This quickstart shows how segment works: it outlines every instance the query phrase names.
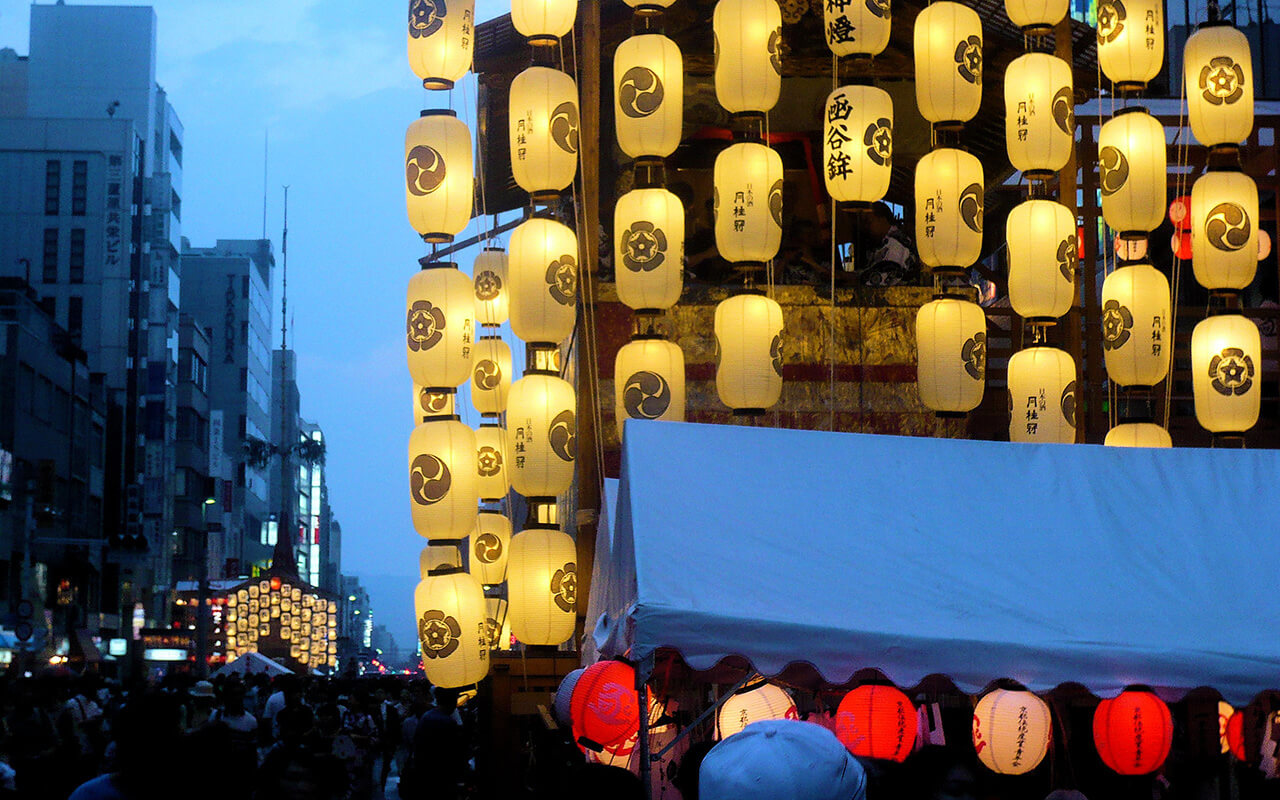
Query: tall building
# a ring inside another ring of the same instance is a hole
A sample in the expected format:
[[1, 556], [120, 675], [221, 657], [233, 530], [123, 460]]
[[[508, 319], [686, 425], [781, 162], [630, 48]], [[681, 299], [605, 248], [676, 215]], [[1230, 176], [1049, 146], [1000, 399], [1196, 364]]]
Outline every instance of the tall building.
[[211, 434], [211, 413], [208, 390], [211, 332], [199, 324], [190, 314], [182, 313], [179, 322], [179, 355], [175, 473], [175, 517], [172, 535], [173, 575], [175, 581], [199, 579], [199, 562], [202, 555], [210, 569], [206, 574], [218, 577], [223, 563], [222, 551], [221, 486], [210, 481], [215, 476], [217, 461], [210, 458], [211, 441], [217, 437]]

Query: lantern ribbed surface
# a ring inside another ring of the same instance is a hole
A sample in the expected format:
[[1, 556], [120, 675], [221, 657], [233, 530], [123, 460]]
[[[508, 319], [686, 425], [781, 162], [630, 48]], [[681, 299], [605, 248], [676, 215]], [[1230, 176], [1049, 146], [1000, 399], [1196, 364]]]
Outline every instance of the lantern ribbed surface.
[[1244, 289], [1253, 281], [1258, 264], [1259, 199], [1257, 186], [1253, 179], [1238, 171], [1212, 171], [1198, 177], [1193, 184], [1191, 199], [1192, 266], [1197, 282], [1209, 289]]
[[917, 380], [921, 401], [926, 407], [939, 412], [962, 413], [970, 411], [980, 404], [984, 393], [987, 345], [985, 312], [976, 303], [952, 298], [942, 298], [927, 303], [918, 310], [916, 320], [917, 360]]
[[470, 375], [476, 332], [471, 280], [450, 264], [417, 271], [410, 280], [406, 295], [406, 350], [409, 372], [416, 384], [431, 388], [452, 388], [463, 384]]
[[1102, 289], [1102, 346], [1108, 377], [1121, 386], [1153, 386], [1163, 380], [1168, 373], [1173, 344], [1170, 332], [1171, 307], [1169, 282], [1163, 274], [1149, 264], [1135, 264], [1115, 269], [1104, 281]]
[[686, 393], [685, 380], [685, 360], [681, 348], [675, 343], [659, 339], [636, 339], [620, 348], [615, 360], [614, 372], [615, 416], [620, 441], [623, 435], [624, 422], [629, 419], [668, 420], [683, 421], [685, 416]]
[[836, 713], [836, 736], [854, 756], [902, 762], [914, 747], [918, 723], [916, 709], [905, 694], [893, 686], [867, 685], [854, 688], [841, 700]]
[[438, 90], [449, 89], [470, 70], [474, 48], [475, 32], [474, 0], [449, 0], [447, 5], [441, 0], [409, 0], [407, 54], [410, 67], [422, 81], [425, 88]]
[[427, 539], [458, 539], [467, 536], [473, 529], [478, 498], [475, 433], [457, 419], [430, 419], [417, 426], [410, 437], [408, 452], [408, 469], [412, 519], [417, 533]]
[[1225, 314], [1207, 318], [1197, 324], [1193, 330], [1191, 343], [1193, 392], [1196, 417], [1201, 426], [1212, 433], [1241, 433], [1250, 429], [1257, 423], [1260, 411], [1262, 374], [1261, 341], [1259, 329], [1253, 321], [1239, 314]]
[[1108, 225], [1120, 233], [1153, 231], [1160, 225], [1166, 212], [1167, 152], [1164, 130], [1159, 121], [1144, 110], [1135, 108], [1119, 113], [1101, 125], [1098, 139], [1099, 183], [1103, 215]]
[[722, 301], [716, 308], [714, 322], [717, 352], [716, 389], [721, 402], [734, 410], [767, 409], [778, 403], [782, 388], [783, 341], [783, 318], [781, 306], [775, 301], [762, 295], [740, 295]]
[[572, 485], [576, 452], [576, 395], [571, 384], [555, 375], [527, 374], [513, 384], [508, 399], [507, 425], [509, 445], [515, 456], [508, 469], [513, 488], [525, 497], [555, 496], [566, 492]]
[[1188, 118], [1193, 135], [1203, 145], [1237, 144], [1246, 139], [1252, 131], [1254, 119], [1254, 81], [1249, 41], [1242, 32], [1227, 24], [1200, 28], [1186, 40], [1183, 62]]
[[999, 774], [1016, 775], [1024, 774], [1036, 768], [1044, 758], [1052, 741], [1052, 719], [1048, 705], [1032, 692], [997, 689], [983, 696], [975, 708], [973, 720], [973, 741], [978, 757], [986, 767]]
[[1117, 425], [1109, 430], [1104, 441], [1104, 445], [1118, 447], [1134, 447], [1167, 448], [1172, 447], [1172, 441], [1168, 432], [1162, 426], [1152, 423], [1123, 423]]
[[1127, 690], [1114, 699], [1103, 699], [1094, 714], [1093, 729], [1095, 744], [1102, 760], [1111, 769], [1121, 775], [1142, 775], [1151, 773], [1162, 765], [1169, 754], [1172, 742], [1173, 725], [1171, 714], [1166, 704], [1150, 691]]
[[1011, 442], [1069, 444], [1075, 442], [1077, 405], [1075, 365], [1071, 355], [1059, 349], [1050, 347], [1031, 347], [1015, 353], [1008, 361], [1008, 387], [1011, 411], [1010, 438]]
[[983, 56], [983, 35], [981, 19], [974, 10], [960, 3], [941, 0], [925, 7], [917, 17], [914, 29], [914, 58], [916, 98], [920, 113], [926, 120], [933, 123], [964, 122], [973, 118], [979, 110], [982, 94]]
[[556, 721], [563, 725], [568, 726], [572, 723], [571, 704], [574, 689], [586, 668], [579, 668], [571, 671], [563, 678], [555, 693], [553, 703], [553, 711]]
[[406, 206], [410, 224], [426, 241], [440, 243], [452, 241], [453, 237], [465, 229], [471, 218], [474, 193], [474, 171], [471, 136], [468, 127], [450, 111], [427, 111], [407, 128], [405, 140], [405, 170]]
[[571, 717], [576, 741], [593, 750], [621, 744], [639, 730], [639, 702], [634, 668], [619, 661], [601, 661], [586, 668], [574, 686], [571, 703]]
[[616, 285], [619, 301], [633, 309], [666, 310], [679, 300], [683, 286], [685, 230], [685, 209], [677, 196], [662, 187], [630, 190], [617, 199], [614, 215], [614, 260]]
[[512, 534], [512, 526], [510, 520], [498, 511], [480, 511], [470, 542], [470, 571], [483, 585], [497, 585], [505, 580]]
[[429, 576], [418, 584], [415, 594], [415, 611], [418, 622], [418, 634], [423, 654], [422, 663], [427, 678], [434, 686], [457, 688], [477, 683], [487, 675], [489, 664], [489, 639], [485, 634], [485, 600], [482, 587], [472, 576], [463, 571], [451, 574]]
[[782, 22], [781, 12], [776, 0], [718, 0], [713, 13], [713, 29], [715, 53], [714, 83], [718, 103], [731, 113], [754, 112], [763, 113], [772, 109], [778, 100], [781, 86]]
[[752, 723], [769, 720], [798, 719], [798, 713], [794, 702], [788, 693], [780, 687], [766, 682], [748, 684], [724, 702], [717, 714], [716, 737], [722, 740], [740, 732]]
[[617, 140], [621, 149], [631, 158], [670, 156], [680, 143], [683, 118], [684, 78], [683, 58], [679, 48], [673, 40], [661, 34], [640, 34], [623, 40], [616, 49], [614, 60], [614, 117]]

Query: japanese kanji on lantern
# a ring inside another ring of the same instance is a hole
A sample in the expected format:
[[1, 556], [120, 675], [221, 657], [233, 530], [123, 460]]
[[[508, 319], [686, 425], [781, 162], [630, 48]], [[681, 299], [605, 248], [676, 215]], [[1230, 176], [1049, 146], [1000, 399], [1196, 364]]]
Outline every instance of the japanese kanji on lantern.
[[720, 708], [716, 720], [716, 738], [722, 740], [738, 733], [752, 723], [766, 720], [799, 719], [795, 703], [785, 689], [761, 679], [746, 684], [732, 695]]
[[1194, 327], [1191, 343], [1193, 390], [1196, 417], [1201, 426], [1215, 434], [1239, 434], [1249, 430], [1257, 423], [1260, 410], [1261, 388], [1261, 339], [1257, 324], [1236, 312], [1208, 317]]
[[1170, 752], [1173, 735], [1173, 722], [1169, 707], [1151, 691], [1129, 689], [1115, 698], [1102, 700], [1095, 711], [1093, 722], [1093, 734], [1099, 756], [1108, 767], [1122, 775], [1143, 775], [1153, 772], [1163, 764]]
[[1004, 82], [1006, 146], [1012, 165], [1030, 178], [1047, 179], [1065, 166], [1072, 151], [1075, 135], [1073, 84], [1070, 65], [1063, 59], [1042, 53], [1030, 53], [1014, 59], [1006, 69]]
[[423, 267], [409, 281], [406, 299], [406, 350], [409, 371], [415, 383], [431, 390], [456, 387], [466, 381], [470, 373], [475, 344], [474, 306], [471, 282], [453, 263], [423, 261]]
[[973, 715], [972, 732], [973, 744], [980, 761], [994, 772], [1007, 775], [1020, 775], [1029, 772], [1039, 765], [1047, 753], [1052, 740], [1052, 719], [1048, 705], [1036, 695], [1027, 691], [996, 689], [983, 696], [978, 702]]
[[576, 18], [577, 0], [511, 0], [511, 19], [513, 27], [533, 46], [552, 46], [559, 43], [559, 39], [569, 33]]
[[497, 585], [505, 580], [509, 554], [509, 547], [512, 534], [512, 526], [510, 521], [501, 511], [481, 510], [478, 515], [475, 529], [471, 536], [470, 545], [470, 557], [471, 571], [480, 583], [487, 585]]
[[1125, 447], [1169, 448], [1173, 446], [1169, 432], [1159, 425], [1149, 422], [1120, 423], [1109, 430], [1104, 441], [1104, 446]]
[[1008, 363], [1008, 389], [1010, 397], [1011, 417], [1009, 433], [1011, 442], [1036, 443], [1074, 443], [1076, 433], [1076, 371], [1072, 356], [1058, 348], [1035, 346], [1020, 351], [1011, 356]]
[[828, 47], [836, 56], [872, 56], [880, 54], [888, 44], [891, 27], [891, 0], [824, 0], [823, 5], [825, 37]]
[[509, 95], [509, 137], [512, 174], [518, 186], [538, 199], [547, 199], [556, 196], [572, 183], [577, 171], [579, 147], [579, 118], [577, 88], [572, 77], [558, 70], [534, 65], [518, 74], [511, 83]]
[[473, 264], [473, 279], [477, 323], [483, 326], [500, 326], [508, 320], [509, 316], [510, 301], [508, 279], [508, 265], [506, 252], [501, 247], [485, 247], [477, 256]]
[[483, 336], [476, 343], [471, 383], [471, 397], [473, 406], [482, 415], [496, 416], [505, 411], [513, 373], [512, 348], [499, 336]]
[[476, 442], [477, 452], [476, 459], [478, 479], [477, 490], [481, 502], [498, 502], [506, 498], [511, 488], [509, 469], [513, 461], [513, 455], [510, 436], [505, 428], [498, 424], [485, 421], [476, 430]]
[[683, 56], [673, 40], [661, 34], [641, 34], [624, 39], [615, 52], [614, 63], [614, 117], [617, 140], [621, 149], [633, 159], [645, 157], [665, 157], [671, 155], [679, 144], [683, 119], [684, 79]]
[[718, 102], [731, 113], [765, 113], [776, 105], [781, 89], [782, 21], [781, 12], [776, 0], [718, 0], [713, 15], [713, 29], [715, 53], [714, 84]]
[[980, 404], [984, 393], [987, 343], [985, 314], [980, 306], [970, 301], [943, 297], [924, 304], [916, 314], [917, 359], [917, 380], [922, 404], [936, 412], [957, 414], [969, 412]]
[[977, 13], [967, 6], [948, 0], [941, 0], [925, 7], [917, 17], [914, 30], [914, 56], [916, 97], [921, 115], [930, 122], [950, 126], [958, 125], [973, 118], [982, 102], [983, 36], [981, 21]]
[[916, 708], [902, 691], [891, 685], [863, 685], [853, 689], [843, 697], [836, 711], [836, 736], [855, 756], [899, 762], [903, 762], [913, 749], [918, 723]]
[[555, 497], [567, 491], [572, 485], [576, 452], [576, 394], [571, 384], [554, 374], [536, 370], [527, 370], [524, 376], [512, 384], [508, 399], [507, 422], [510, 445], [513, 456], [508, 470], [513, 488], [524, 497]]
[[431, 418], [415, 427], [410, 437], [408, 452], [408, 471], [412, 518], [415, 529], [419, 535], [429, 540], [455, 540], [467, 536], [473, 527], [478, 499], [475, 433], [455, 417]]
[[419, 583], [415, 592], [415, 607], [419, 642], [421, 646], [424, 670], [429, 681], [436, 686], [454, 688], [475, 684], [487, 675], [489, 666], [489, 641], [485, 624], [485, 606], [483, 590], [475, 578], [456, 567], [443, 574], [430, 575]]
[[1010, 21], [1021, 28], [1025, 35], [1043, 36], [1051, 33], [1053, 28], [1066, 16], [1069, 5], [1068, 0], [1005, 0], [1005, 8]]
[[508, 620], [513, 634], [520, 642], [530, 645], [558, 645], [573, 636], [577, 602], [577, 557], [575, 543], [570, 536], [556, 529], [530, 528], [512, 536], [507, 572], [508, 592]]
[[1096, 13], [1097, 50], [1099, 64], [1104, 75], [1121, 91], [1140, 91], [1158, 74], [1163, 63], [1165, 28], [1162, 0], [1099, 0]]
[[636, 337], [618, 350], [614, 365], [615, 415], [619, 440], [623, 436], [624, 423], [627, 419], [684, 421], [686, 396], [685, 381], [685, 360], [681, 348], [675, 343], [655, 337]]
[[917, 245], [921, 261], [933, 270], [956, 271], [966, 269], [977, 261], [981, 253], [985, 188], [982, 164], [975, 156], [955, 148], [940, 148], [924, 155], [917, 164], [915, 178], [915, 212]]
[[1254, 117], [1254, 92], [1252, 62], [1249, 41], [1243, 33], [1225, 22], [1205, 23], [1186, 42], [1183, 65], [1188, 117], [1192, 132], [1200, 143], [1206, 146], [1235, 146], [1248, 137], [1252, 130]]
[[1103, 215], [1107, 224], [1124, 238], [1145, 238], [1147, 232], [1155, 230], [1164, 218], [1167, 180], [1167, 154], [1164, 130], [1160, 123], [1143, 108], [1129, 107], [1118, 112], [1101, 126], [1098, 139], [1099, 183]]
[[715, 241], [720, 254], [726, 261], [762, 264], [776, 256], [781, 240], [783, 200], [783, 165], [778, 153], [766, 145], [753, 142], [739, 142], [729, 146], [716, 157], [713, 173], [714, 191]]
[[1019, 316], [1030, 319], [1049, 320], [1063, 316], [1068, 312], [1076, 296], [1075, 274], [1078, 263], [1078, 241], [1074, 215], [1067, 207], [1053, 200], [1032, 199], [1015, 206], [1007, 217], [1006, 234], [1008, 258], [1008, 288], [1010, 304]]
[[1191, 203], [1192, 263], [1196, 281], [1208, 289], [1244, 289], [1252, 282], [1257, 269], [1258, 253], [1259, 198], [1257, 186], [1253, 179], [1237, 170], [1209, 171], [1195, 180], [1192, 190]]
[[894, 108], [889, 94], [881, 89], [869, 86], [844, 86], [828, 95], [824, 109], [824, 128], [823, 161], [826, 186], [833, 199], [842, 202], [868, 204], [881, 199], [887, 192], [892, 171]]
[[781, 306], [771, 298], [755, 294], [744, 294], [724, 300], [716, 308], [714, 323], [717, 350], [716, 389], [722, 402], [737, 413], [759, 413], [776, 404], [781, 395], [783, 354], [782, 349], [783, 318]]
[[579, 272], [578, 265], [578, 241], [573, 229], [553, 219], [534, 217], [522, 222], [511, 234], [508, 261], [508, 281], [510, 289], [510, 323], [516, 336], [527, 342], [557, 345], [570, 335], [575, 322]]
[[683, 286], [683, 264], [685, 233], [685, 210], [678, 197], [664, 188], [645, 188], [629, 191], [618, 198], [614, 215], [615, 271], [619, 300], [630, 308], [641, 310], [665, 310], [678, 302]]
[[1151, 387], [1163, 380], [1168, 372], [1173, 343], [1170, 333], [1171, 304], [1168, 278], [1149, 264], [1139, 263], [1120, 267], [1105, 278], [1102, 290], [1102, 346], [1108, 377], [1118, 385]]
[[465, 229], [471, 217], [474, 186], [472, 146], [470, 133], [466, 125], [458, 119], [451, 109], [422, 110], [419, 119], [409, 126], [405, 139], [405, 167], [406, 205], [410, 223], [425, 241], [435, 243], [451, 242], [456, 234]]
[[450, 0], [447, 4], [442, 0], [410, 0], [408, 16], [408, 59], [411, 67], [427, 89], [442, 90], [450, 89], [470, 70], [474, 48], [474, 0]]

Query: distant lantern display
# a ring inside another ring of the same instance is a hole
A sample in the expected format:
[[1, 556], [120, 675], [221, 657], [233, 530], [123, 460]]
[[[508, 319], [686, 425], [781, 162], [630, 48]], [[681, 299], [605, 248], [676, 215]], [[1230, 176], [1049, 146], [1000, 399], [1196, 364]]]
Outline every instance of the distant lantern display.
[[640, 34], [623, 40], [616, 49], [614, 60], [614, 117], [617, 140], [621, 149], [631, 158], [670, 156], [679, 144], [683, 121], [684, 77], [683, 57], [679, 48], [673, 40], [661, 34]]
[[634, 668], [619, 661], [600, 661], [586, 668], [574, 686], [570, 706], [571, 722], [575, 740], [589, 749], [596, 751], [624, 743], [639, 730], [639, 701]]
[[872, 56], [880, 54], [888, 44], [891, 27], [891, 0], [864, 0], [864, 2], [823, 2], [825, 36], [828, 47], [837, 56], [865, 55]]
[[1099, 0], [1096, 11], [1097, 51], [1099, 65], [1104, 75], [1121, 90], [1142, 90], [1159, 72], [1163, 62], [1164, 50], [1165, 26], [1162, 0]]
[[724, 404], [735, 411], [744, 413], [759, 412], [778, 403], [782, 388], [783, 342], [783, 318], [781, 306], [775, 301], [762, 295], [746, 294], [725, 299], [716, 308], [714, 322], [717, 352], [716, 387], [718, 395]]
[[337, 606], [335, 601], [321, 597], [312, 587], [292, 585], [287, 578], [263, 576], [242, 583], [227, 593], [225, 606], [213, 606], [225, 610], [225, 652], [227, 660], [252, 652], [258, 652], [280, 659], [286, 654], [301, 666], [313, 669], [337, 667]]
[[974, 10], [959, 3], [942, 0], [925, 7], [917, 17], [914, 30], [914, 53], [916, 98], [921, 115], [931, 123], [956, 124], [965, 122], [975, 117], [981, 103], [983, 66], [983, 34], [981, 20]]
[[476, 410], [483, 415], [496, 415], [505, 411], [513, 373], [512, 355], [510, 346], [498, 336], [483, 336], [477, 341], [474, 354], [471, 383], [471, 400]]
[[1008, 361], [1008, 388], [1011, 406], [1010, 441], [1028, 443], [1074, 443], [1076, 434], [1076, 377], [1074, 360], [1067, 352], [1054, 348], [1041, 346], [1028, 348], [1015, 353]]
[[1118, 268], [1105, 278], [1102, 290], [1102, 346], [1108, 377], [1119, 386], [1154, 386], [1167, 376], [1173, 347], [1171, 331], [1171, 298], [1169, 282], [1163, 274], [1149, 264], [1134, 264]]
[[715, 53], [714, 82], [718, 103], [731, 113], [766, 113], [777, 103], [781, 89], [782, 21], [781, 12], [776, 0], [718, 0], [713, 15], [713, 29]]
[[1249, 42], [1244, 33], [1225, 23], [1203, 26], [1186, 40], [1183, 64], [1188, 116], [1191, 129], [1197, 140], [1205, 146], [1236, 145], [1247, 138], [1252, 131], [1254, 118], [1254, 94], [1252, 60]]
[[419, 570], [420, 580], [426, 580], [432, 570], [445, 570], [453, 568], [460, 568], [462, 564], [461, 555], [458, 545], [452, 544], [434, 545], [430, 544], [420, 550], [419, 561]]
[[415, 427], [409, 441], [408, 468], [412, 518], [414, 526], [420, 536], [429, 539], [459, 539], [468, 535], [474, 526], [476, 507], [479, 500], [475, 464], [476, 454], [475, 435], [471, 428], [454, 418], [432, 419]]
[[509, 128], [510, 158], [513, 177], [520, 188], [536, 197], [554, 196], [572, 184], [577, 171], [580, 142], [577, 86], [572, 77], [561, 71], [533, 65], [513, 78], [509, 92]]
[[985, 187], [982, 163], [974, 156], [954, 148], [940, 148], [925, 155], [917, 164], [915, 178], [915, 204], [916, 236], [920, 260], [934, 270], [964, 270], [976, 262], [981, 254]]
[[721, 740], [740, 732], [752, 723], [769, 720], [798, 719], [799, 715], [795, 704], [789, 694], [778, 686], [762, 680], [747, 684], [725, 701], [718, 712], [716, 730], [717, 738]]
[[648, 310], [666, 310], [679, 300], [683, 285], [685, 226], [685, 209], [677, 196], [663, 188], [643, 188], [627, 192], [617, 199], [614, 216], [615, 273], [619, 300], [630, 308]]
[[1215, 434], [1237, 434], [1250, 430], [1259, 418], [1261, 394], [1261, 339], [1259, 329], [1253, 321], [1239, 314], [1224, 314], [1207, 318], [1195, 326], [1191, 342], [1193, 391], [1196, 417], [1202, 427]]
[[511, 21], [513, 26], [531, 45], [554, 45], [572, 29], [576, 16], [578, 1], [574, 0], [511, 0]]
[[1193, 184], [1191, 200], [1192, 265], [1197, 282], [1209, 289], [1245, 289], [1254, 279], [1258, 261], [1259, 199], [1257, 187], [1253, 179], [1238, 171], [1212, 171], [1198, 177]]
[[408, 60], [413, 71], [421, 79], [425, 88], [435, 90], [451, 89], [471, 68], [475, 37], [474, 0], [450, 0], [447, 4], [442, 0], [410, 0], [408, 16]]
[[986, 767], [999, 774], [1020, 775], [1035, 769], [1045, 757], [1052, 740], [1052, 719], [1048, 705], [1032, 692], [997, 689], [983, 696], [978, 702], [974, 712], [972, 728], [973, 741], [978, 757]]
[[508, 399], [507, 423], [510, 446], [514, 456], [508, 471], [514, 490], [527, 497], [553, 497], [568, 491], [573, 482], [577, 426], [575, 414], [576, 396], [572, 385], [557, 376], [530, 371], [512, 385]]
[[476, 430], [478, 493], [481, 500], [497, 501], [506, 498], [511, 488], [509, 471], [513, 460], [510, 437], [506, 429], [497, 424], [481, 424]]
[[1166, 448], [1172, 447], [1172, 440], [1167, 430], [1158, 424], [1149, 423], [1123, 423], [1115, 426], [1108, 431], [1103, 445], [1115, 447], [1133, 447]]
[[781, 158], [775, 150], [761, 143], [741, 142], [730, 145], [716, 157], [713, 173], [714, 193], [714, 226], [716, 245], [721, 257], [730, 262], [763, 263], [775, 257], [781, 242], [784, 174]]
[[1095, 744], [1104, 763], [1120, 775], [1144, 775], [1153, 772], [1163, 764], [1171, 749], [1173, 729], [1172, 717], [1167, 705], [1150, 691], [1126, 690], [1115, 699], [1103, 699], [1094, 713], [1093, 728]]
[[511, 539], [507, 573], [508, 593], [508, 621], [517, 640], [527, 645], [559, 645], [573, 636], [576, 618], [577, 596], [577, 557], [575, 543], [569, 535], [558, 530], [536, 528], [519, 532]]
[[1076, 296], [1076, 273], [1078, 265], [1078, 245], [1075, 215], [1066, 206], [1053, 200], [1030, 199], [1014, 207], [1006, 220], [1006, 234], [1008, 261], [1008, 289], [1010, 304], [1019, 316], [1034, 319], [1055, 319], [1063, 316], [1069, 311]]
[[636, 338], [619, 349], [614, 366], [615, 415], [619, 440], [623, 434], [624, 423], [627, 419], [684, 421], [686, 396], [684, 355], [678, 344], [658, 338]]
[[1075, 134], [1073, 83], [1070, 64], [1061, 58], [1043, 53], [1028, 53], [1013, 60], [1006, 69], [1004, 82], [1006, 146], [1012, 165], [1030, 177], [1046, 179], [1066, 165], [1074, 146]]
[[415, 592], [415, 607], [419, 642], [421, 646], [423, 668], [429, 681], [434, 685], [446, 688], [456, 688], [477, 683], [489, 673], [489, 642], [485, 629], [485, 605], [482, 587], [475, 578], [460, 570], [449, 574], [431, 575], [419, 583]]
[[505, 581], [512, 533], [512, 524], [506, 516], [498, 511], [479, 511], [475, 529], [470, 538], [470, 560], [471, 572], [483, 585], [494, 585]]
[[471, 281], [451, 263], [428, 262], [427, 267], [415, 273], [409, 282], [406, 299], [406, 348], [409, 371], [415, 383], [429, 389], [458, 387], [470, 376], [475, 344], [475, 317]]
[[1064, 19], [1069, 9], [1069, 0], [1005, 0], [1005, 8], [1008, 16], [1013, 23], [1021, 28], [1025, 35], [1047, 35], [1058, 23]]
[[506, 251], [497, 247], [487, 247], [482, 250], [473, 263], [473, 281], [477, 324], [498, 327], [509, 320], [510, 299], [508, 280], [508, 261]]
[[1164, 129], [1159, 122], [1142, 108], [1131, 107], [1118, 112], [1101, 126], [1098, 140], [1099, 182], [1103, 215], [1107, 224], [1127, 239], [1156, 229], [1164, 219], [1167, 175], [1167, 155]]
[[917, 729], [917, 711], [907, 696], [895, 687], [886, 685], [863, 685], [852, 690], [841, 700], [836, 713], [836, 736], [854, 756], [902, 762], [914, 747]]
[[535, 217], [523, 222], [512, 232], [508, 260], [508, 278], [510, 289], [510, 323], [515, 335], [526, 342], [557, 345], [569, 336], [575, 323], [579, 273], [577, 236], [570, 227], [550, 219]]
[[409, 221], [414, 230], [427, 242], [443, 243], [452, 241], [454, 236], [464, 230], [471, 219], [475, 184], [471, 136], [468, 128], [451, 109], [422, 110], [420, 118], [408, 127], [405, 139], [405, 173], [406, 203]]
[[892, 171], [894, 111], [891, 97], [884, 90], [870, 86], [846, 86], [835, 90], [828, 96], [824, 109], [824, 127], [823, 161], [826, 186], [833, 199], [841, 202], [870, 203], [880, 200], [887, 192]]
[[456, 406], [457, 400], [456, 390], [424, 387], [414, 383], [413, 418], [415, 426], [429, 417], [450, 416], [457, 414]]
[[927, 303], [918, 310], [916, 322], [917, 356], [917, 380], [922, 403], [933, 411], [948, 413], [966, 413], [980, 405], [984, 393], [987, 346], [985, 313], [977, 303], [953, 298], [941, 298]]

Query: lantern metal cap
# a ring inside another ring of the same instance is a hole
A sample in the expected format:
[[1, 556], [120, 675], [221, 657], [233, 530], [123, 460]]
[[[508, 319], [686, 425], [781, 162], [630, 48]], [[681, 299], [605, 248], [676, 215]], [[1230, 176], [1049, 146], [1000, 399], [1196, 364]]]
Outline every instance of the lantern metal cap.
[[1125, 230], [1118, 233], [1118, 237], [1122, 240], [1127, 241], [1148, 241], [1150, 231], [1136, 230]]
[[481, 515], [500, 516], [506, 518], [502, 511], [493, 509], [481, 509], [477, 512]]
[[1150, 113], [1146, 106], [1134, 105], [1118, 110], [1113, 114], [1113, 118], [1118, 118], [1124, 115], [1134, 113]]
[[[1147, 87], [1147, 83], [1138, 81], [1128, 81], [1124, 82], [1119, 82], [1115, 84], [1115, 92], [1123, 94], [1137, 94], [1145, 91]], [[1122, 112], [1116, 112], [1117, 115]]]
[[424, 415], [422, 418], [423, 423], [443, 421], [461, 421], [460, 415], [456, 414], [442, 414], [438, 415]]
[[1054, 171], [1046, 169], [1032, 169], [1024, 172], [1023, 175], [1030, 181], [1043, 183], [1052, 179], [1056, 174]]
[[545, 376], [560, 377], [559, 370], [534, 368], [526, 368], [523, 372], [524, 375], [540, 375]]
[[501, 427], [500, 417], [500, 413], [490, 413], [486, 412], [481, 414], [481, 422], [480, 427]]
[[451, 575], [465, 572], [464, 568], [460, 566], [439, 566], [428, 570], [428, 577], [434, 577]]
[[732, 409], [732, 416], [737, 417], [748, 417], [763, 416], [768, 410], [764, 408], [743, 408], [739, 409]]
[[635, 333], [630, 337], [630, 341], [665, 341], [666, 337], [662, 333], [649, 332], [644, 333]]
[[1207, 20], [1202, 22], [1197, 25], [1197, 30], [1220, 27], [1233, 27], [1231, 21], [1224, 19], [1219, 19], [1217, 20]]
[[425, 243], [434, 244], [447, 244], [453, 242], [455, 235], [444, 232], [433, 232], [421, 233], [421, 238]]
[[478, 337], [480, 341], [497, 341], [502, 339], [502, 336], [499, 334], [486, 334]]
[[482, 252], [505, 252], [506, 250], [504, 247], [500, 246], [487, 245], [482, 248]]
[[962, 419], [967, 417], [967, 412], [949, 411], [935, 411], [935, 417], [939, 419]]
[[[420, 118], [431, 117], [436, 116], [457, 117], [456, 110], [445, 108], [443, 109], [424, 109], [420, 111]], [[452, 88], [453, 84], [450, 80], [447, 87], [439, 87], [442, 88]], [[442, 79], [427, 79], [430, 80], [444, 80]], [[428, 85], [427, 88], [435, 88]], [[424, 87], [426, 84], [426, 80], [424, 80]]]
[[1054, 26], [1044, 23], [1032, 23], [1021, 27], [1021, 32], [1027, 36], [1039, 37], [1051, 35], [1054, 30]]
[[427, 78], [422, 81], [424, 89], [435, 91], [448, 90], [454, 88], [454, 82], [450, 79], [431, 77], [433, 78]]
[[422, 270], [451, 268], [458, 269], [458, 263], [450, 261], [440, 261], [436, 260], [431, 256], [424, 256], [417, 260]]

